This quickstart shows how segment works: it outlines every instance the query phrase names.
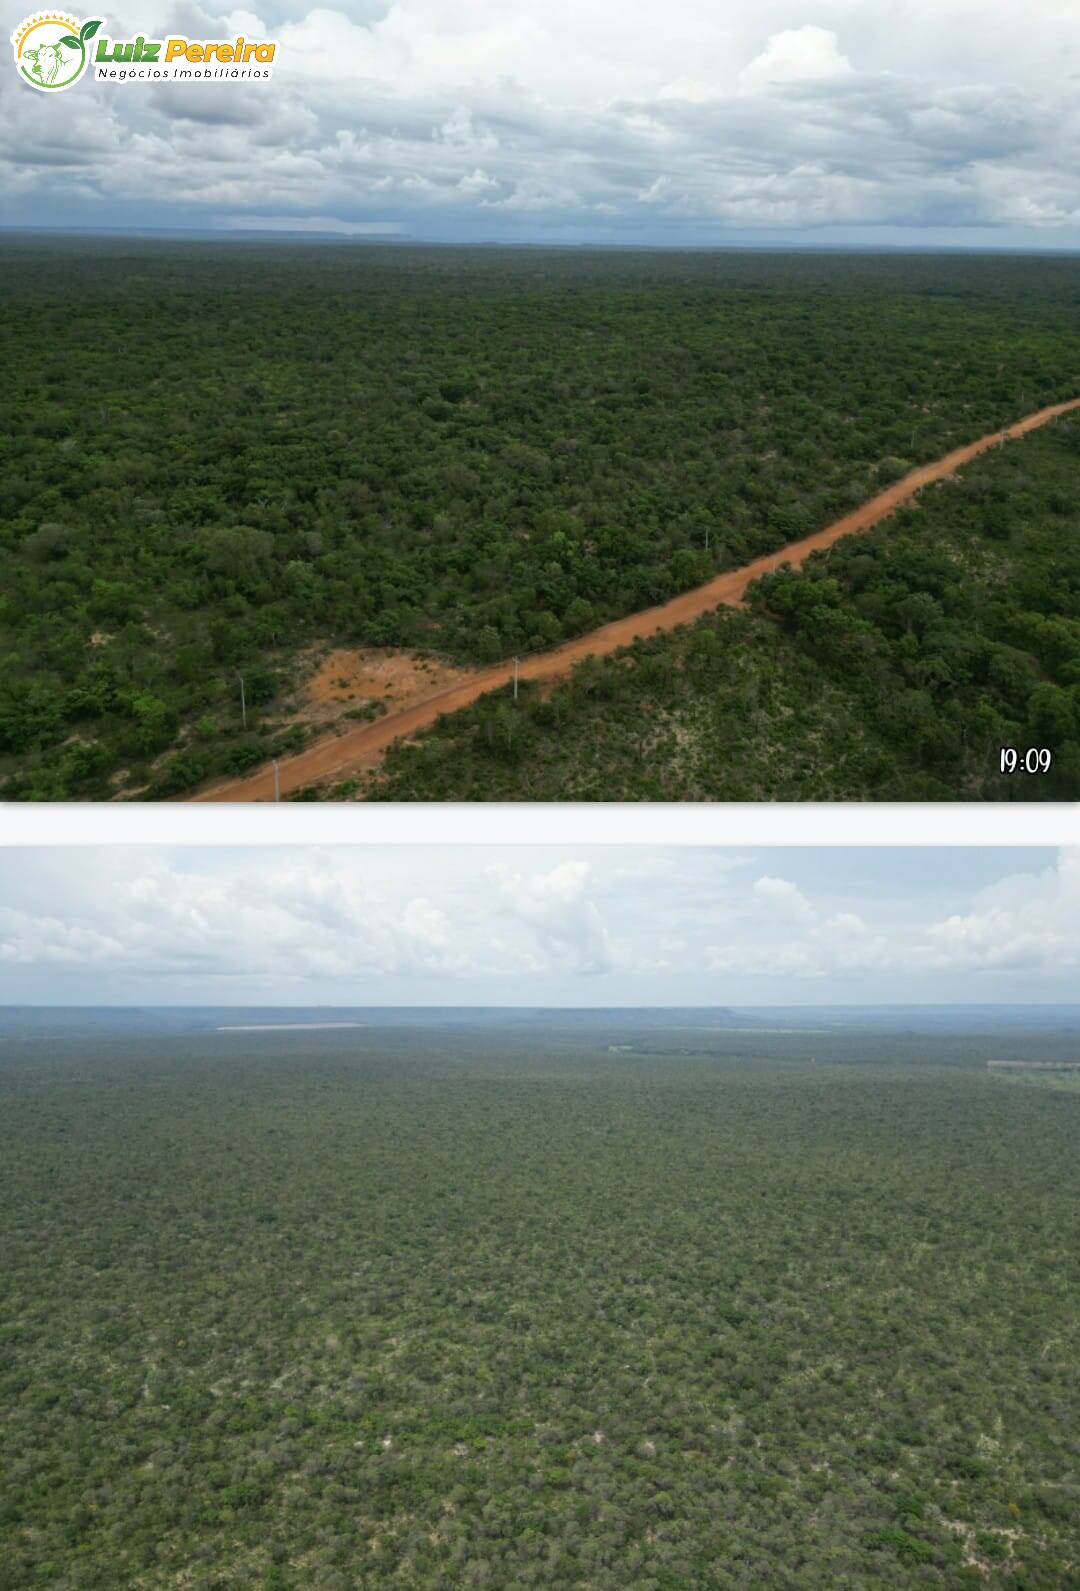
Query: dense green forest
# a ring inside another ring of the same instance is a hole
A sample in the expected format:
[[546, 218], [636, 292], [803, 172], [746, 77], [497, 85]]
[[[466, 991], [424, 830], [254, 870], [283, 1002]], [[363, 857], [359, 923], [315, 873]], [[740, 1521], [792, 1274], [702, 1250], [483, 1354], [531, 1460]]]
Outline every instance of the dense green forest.
[[[961, 476], [933, 487], [877, 529], [814, 555], [803, 569], [772, 574], [751, 588], [751, 611], [721, 610], [689, 627], [582, 666], [555, 692], [526, 687], [516, 710], [504, 690], [441, 722], [422, 742], [392, 748], [383, 775], [338, 786], [337, 792], [387, 799], [671, 800], [1080, 799], [1080, 419], [1065, 418], [968, 465]], [[1049, 772], [1001, 774], [1000, 748], [1047, 748], [1053, 757]]]
[[[311, 644], [404, 645], [460, 662], [481, 662], [546, 645], [666, 597], [826, 523], [911, 466], [1044, 404], [1080, 392], [1080, 264], [1069, 258], [623, 252], [9, 238], [0, 249], [5, 420], [0, 433], [0, 660], [0, 796], [27, 799], [177, 794], [215, 773], [237, 773], [300, 744], [308, 730], [284, 709], [301, 650]], [[247, 679], [248, 724], [242, 727], [237, 672]]]
[[819, 1017], [798, 1028], [639, 1027], [613, 1013], [609, 1032], [424, 1028], [305, 1034], [56, 1030], [9, 1035], [0, 1056], [2, 1587], [317, 1586], [679, 1588], [984, 1586], [1053, 1591], [1075, 1582], [1078, 1551], [1077, 1258], [1080, 1253], [1080, 1094], [1002, 1080], [988, 1060], [1075, 1058], [1075, 1033], [839, 1031]]

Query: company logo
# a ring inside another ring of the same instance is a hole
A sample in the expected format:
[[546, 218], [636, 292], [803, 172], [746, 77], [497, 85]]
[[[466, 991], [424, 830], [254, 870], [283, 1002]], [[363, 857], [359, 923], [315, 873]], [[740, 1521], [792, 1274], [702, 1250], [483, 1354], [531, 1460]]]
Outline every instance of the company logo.
[[242, 36], [227, 40], [189, 39], [185, 37], [114, 39], [102, 35], [91, 43], [105, 23], [101, 18], [78, 23], [74, 18], [57, 12], [27, 17], [12, 36], [16, 66], [24, 80], [37, 89], [49, 91], [71, 87], [92, 66], [92, 75], [99, 81], [125, 82], [146, 81], [189, 81], [197, 79], [264, 80], [271, 79], [277, 44], [269, 40], [249, 40]]
[[82, 77], [90, 60], [88, 44], [103, 24], [100, 19], [86, 21], [81, 24], [69, 15], [50, 13], [27, 17], [12, 36], [15, 64], [24, 80], [41, 91], [55, 91], [70, 87]]

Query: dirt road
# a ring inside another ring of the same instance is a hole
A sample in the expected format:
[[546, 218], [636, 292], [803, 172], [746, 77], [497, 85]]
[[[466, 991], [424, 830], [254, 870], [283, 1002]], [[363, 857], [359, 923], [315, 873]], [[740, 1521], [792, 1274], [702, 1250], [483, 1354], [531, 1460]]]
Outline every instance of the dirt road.
[[[1015, 439], [1080, 406], [1079, 397], [1038, 410], [1005, 429], [985, 436], [915, 470], [850, 513], [820, 531], [657, 606], [629, 615], [546, 651], [522, 659], [519, 669], [521, 679], [549, 681], [563, 675], [584, 658], [605, 656], [639, 639], [689, 623], [720, 605], [741, 606], [748, 586], [757, 578], [784, 565], [800, 566], [812, 552], [832, 546], [841, 537], [870, 529], [928, 484], [944, 479], [983, 452], [1008, 439]], [[375, 721], [317, 741], [279, 764], [281, 796], [329, 776], [342, 776], [375, 765], [392, 742], [432, 725], [439, 716], [466, 707], [483, 694], [511, 682], [514, 670], [512, 660], [478, 670], [466, 679]], [[265, 768], [250, 776], [212, 787], [188, 799], [203, 802], [242, 802], [274, 799], [273, 769]]]

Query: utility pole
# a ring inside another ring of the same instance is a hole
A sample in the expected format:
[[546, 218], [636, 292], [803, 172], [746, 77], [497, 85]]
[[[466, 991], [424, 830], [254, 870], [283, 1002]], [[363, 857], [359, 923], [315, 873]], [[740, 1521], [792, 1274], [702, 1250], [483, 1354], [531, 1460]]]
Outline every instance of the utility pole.
[[712, 528], [707, 526], [705, 530], [705, 550], [707, 554], [710, 547], [710, 529]]
[[280, 791], [279, 768], [277, 759], [273, 759], [272, 763], [274, 775], [274, 796], [275, 802], [280, 802]]
[[513, 660], [514, 665], [513, 688], [513, 698], [515, 702], [518, 700], [518, 671], [519, 661], [516, 655]]
[[246, 729], [246, 701], [244, 680], [242, 674], [238, 673], [237, 677], [239, 681], [241, 697], [242, 721], [244, 729]]

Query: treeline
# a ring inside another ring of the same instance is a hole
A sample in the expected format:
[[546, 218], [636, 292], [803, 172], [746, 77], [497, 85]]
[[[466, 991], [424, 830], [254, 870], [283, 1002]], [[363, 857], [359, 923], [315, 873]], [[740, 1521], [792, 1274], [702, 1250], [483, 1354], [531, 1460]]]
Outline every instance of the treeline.
[[[867, 534], [845, 539], [798, 570], [781, 570], [751, 587], [751, 612], [724, 611], [605, 660], [589, 660], [555, 691], [527, 690], [516, 712], [505, 691], [441, 722], [423, 741], [391, 749], [384, 773], [343, 789], [378, 799], [696, 799], [945, 800], [1076, 799], [1080, 792], [1080, 420], [1067, 418], [984, 456]], [[1050, 771], [1001, 774], [1001, 749], [1050, 751]]]
[[[239, 772], [297, 743], [282, 739], [298, 653], [312, 643], [413, 647], [465, 663], [546, 646], [666, 597], [826, 523], [914, 463], [1077, 389], [1080, 366], [1080, 270], [1068, 259], [616, 253], [17, 240], [0, 249], [0, 280], [9, 309], [0, 333], [8, 413], [0, 443], [0, 549], [6, 571], [0, 613], [0, 794], [21, 799], [175, 794], [213, 773]], [[236, 671], [252, 677], [251, 721], [241, 724]]]

